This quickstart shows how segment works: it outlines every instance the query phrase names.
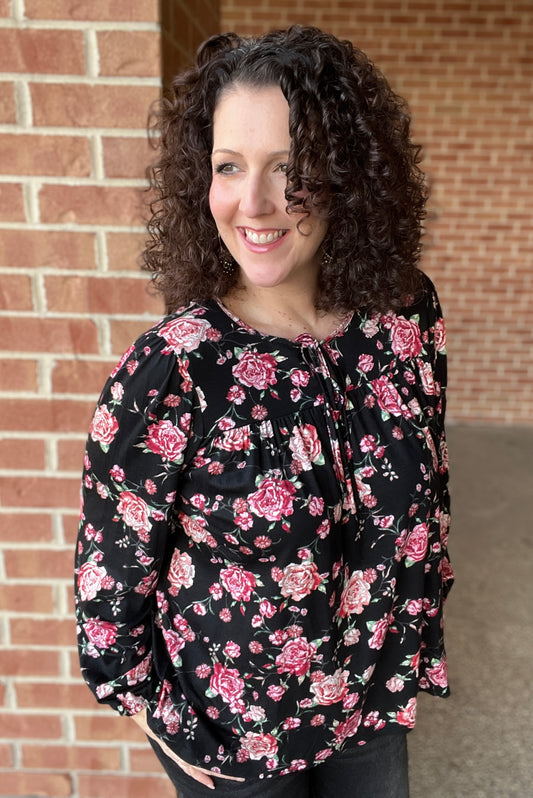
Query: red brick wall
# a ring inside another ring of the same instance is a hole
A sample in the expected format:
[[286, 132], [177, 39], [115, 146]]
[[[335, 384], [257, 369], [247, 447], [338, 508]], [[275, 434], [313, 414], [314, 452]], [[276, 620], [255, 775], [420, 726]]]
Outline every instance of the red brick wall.
[[[0, 795], [96, 798], [174, 795], [149, 747], [134, 723], [98, 706], [79, 676], [72, 611], [73, 556], [83, 444], [95, 399], [112, 365], [134, 337], [162, 312], [162, 302], [146, 293], [147, 279], [137, 268], [138, 253], [144, 237], [141, 209], [144, 170], [150, 155], [145, 133], [149, 106], [161, 93], [161, 31], [157, 0], [0, 0], [0, 319], [2, 355], [0, 373]], [[184, 61], [204, 37], [218, 28], [217, 2], [194, 3], [165, 2], [165, 24], [173, 24], [171, 43]]]
[[[172, 794], [158, 776], [158, 765], [134, 724], [98, 707], [80, 680], [74, 646], [71, 583], [81, 455], [90, 413], [109, 367], [162, 306], [145, 292], [146, 280], [137, 270], [136, 260], [144, 235], [139, 211], [144, 167], [149, 156], [145, 136], [146, 114], [160, 90], [160, 52], [163, 39], [167, 76], [218, 26], [216, 0], [164, 0], [164, 34], [158, 23], [157, 0], [0, 0], [0, 320], [2, 356], [0, 379], [0, 795], [99, 798]], [[479, 422], [533, 423], [533, 340], [527, 312], [532, 302], [532, 157], [533, 13], [530, 2], [438, 0], [320, 0], [261, 0], [248, 4], [224, 0], [220, 27], [248, 34], [296, 21], [317, 24], [360, 45], [385, 70], [396, 88], [408, 98], [414, 112], [416, 137], [425, 144], [425, 165], [433, 183], [433, 221], [424, 264], [438, 285], [449, 322], [451, 365], [450, 419]]]
[[221, 28], [249, 35], [296, 22], [313, 24], [356, 43], [384, 70], [398, 92], [407, 98], [413, 112], [415, 136], [425, 147], [425, 167], [433, 186], [432, 209], [436, 219], [431, 226], [423, 267], [436, 280], [448, 319], [450, 364], [449, 419], [477, 423], [533, 424], [533, 333], [530, 319], [533, 296], [533, 7], [531, 0], [347, 0], [255, 0], [225, 0], [222, 7]]

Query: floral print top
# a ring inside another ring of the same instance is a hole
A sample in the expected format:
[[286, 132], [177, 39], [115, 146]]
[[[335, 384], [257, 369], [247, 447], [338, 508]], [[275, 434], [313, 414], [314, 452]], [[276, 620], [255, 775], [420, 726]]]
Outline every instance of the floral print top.
[[334, 335], [321, 342], [306, 334], [292, 340], [260, 334], [238, 320], [216, 301], [194, 304], [160, 321], [127, 351], [106, 384], [90, 427], [83, 482], [83, 498], [76, 559], [76, 592], [80, 658], [85, 679], [99, 699], [126, 715], [147, 708], [149, 727], [185, 760], [221, 773], [253, 779], [310, 767], [345, 747], [362, 744], [379, 734], [410, 730], [414, 726], [418, 689], [444, 696], [448, 691], [442, 635], [442, 603], [453, 578], [446, 551], [448, 524], [447, 457], [444, 433], [445, 336], [442, 316], [433, 286], [428, 279], [425, 294], [400, 313], [381, 315], [354, 313]]

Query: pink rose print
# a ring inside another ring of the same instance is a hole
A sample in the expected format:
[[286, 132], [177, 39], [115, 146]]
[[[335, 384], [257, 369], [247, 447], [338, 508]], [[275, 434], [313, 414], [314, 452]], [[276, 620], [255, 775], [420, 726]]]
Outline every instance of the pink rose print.
[[290, 375], [290, 379], [292, 384], [298, 387], [306, 387], [309, 382], [310, 376], [308, 372], [298, 369], [294, 369]]
[[184, 350], [187, 352], [191, 352], [198, 348], [199, 344], [207, 339], [207, 333], [211, 326], [209, 322], [204, 319], [190, 317], [172, 320], [163, 326], [158, 332], [158, 336], [164, 338], [168, 345], [168, 349], [163, 350], [166, 354], [169, 349], [178, 352]]
[[410, 357], [417, 357], [420, 353], [422, 349], [421, 335], [419, 326], [415, 321], [407, 319], [402, 316], [398, 316], [394, 319], [391, 331], [392, 345], [392, 351], [403, 361]]
[[321, 705], [330, 705], [344, 699], [348, 691], [347, 679], [350, 672], [339, 669], [333, 674], [327, 677], [322, 671], [312, 675], [312, 684], [310, 689], [314, 694], [317, 702]]
[[117, 511], [123, 518], [124, 523], [138, 532], [141, 539], [144, 539], [143, 534], [144, 532], [146, 537], [151, 528], [151, 523], [149, 519], [149, 508], [145, 501], [140, 497], [133, 493], [125, 490], [120, 496], [120, 500], [117, 507]]
[[432, 684], [442, 687], [446, 687], [448, 684], [448, 670], [446, 657], [444, 657], [430, 668], [426, 668], [426, 675]]
[[128, 349], [122, 356], [120, 360], [115, 367], [111, 373], [110, 378], [114, 378], [119, 371], [129, 358], [133, 352], [136, 347], [132, 344]]
[[292, 435], [289, 441], [289, 447], [293, 453], [293, 458], [299, 466], [301, 470], [311, 470], [313, 462], [318, 462], [322, 454], [321, 445], [315, 426], [308, 424], [293, 427]]
[[131, 669], [126, 674], [126, 678], [128, 686], [134, 686], [146, 680], [152, 669], [152, 655], [148, 654], [138, 665]]
[[287, 480], [281, 480], [268, 477], [260, 482], [256, 491], [248, 496], [247, 500], [250, 510], [259, 517], [263, 517], [270, 521], [277, 521], [281, 520], [283, 516], [291, 515], [293, 512], [292, 498], [296, 491], [294, 485]]
[[434, 336], [435, 348], [437, 352], [444, 352], [446, 347], [446, 331], [444, 319], [440, 318], [436, 320], [434, 328]]
[[159, 455], [164, 459], [172, 461], [178, 461], [186, 448], [187, 438], [185, 434], [169, 420], [162, 420], [157, 424], [153, 424], [148, 427], [145, 443], [149, 450]]
[[403, 547], [403, 555], [408, 559], [415, 562], [423, 561], [426, 555], [428, 544], [428, 528], [427, 524], [423, 523], [414, 527], [408, 535]]
[[435, 394], [435, 385], [433, 371], [431, 364], [421, 360], [418, 364], [421, 381], [423, 390], [426, 395], [431, 396]]
[[253, 760], [258, 760], [264, 757], [269, 758], [276, 757], [278, 749], [278, 744], [276, 740], [272, 735], [264, 733], [259, 733], [247, 732], [245, 736], [240, 738], [241, 750], [246, 756]]
[[195, 568], [190, 557], [187, 553], [183, 553], [176, 549], [173, 554], [169, 570], [168, 577], [171, 584], [169, 591], [171, 595], [176, 596], [181, 588], [181, 587], [190, 588], [193, 584], [195, 573]]
[[210, 681], [210, 687], [213, 692], [219, 695], [224, 701], [232, 706], [241, 699], [244, 689], [245, 684], [237, 669], [233, 668], [228, 668], [219, 663], [215, 663], [213, 671]]
[[417, 706], [417, 699], [414, 697], [409, 700], [408, 704], [396, 713], [396, 719], [398, 723], [411, 729], [415, 726]]
[[112, 442], [119, 428], [117, 420], [104, 403], [96, 409], [89, 430], [89, 434], [93, 441], [98, 442], [102, 445], [107, 446]]
[[382, 377], [373, 380], [371, 384], [379, 405], [382, 410], [394, 416], [403, 416], [407, 418], [412, 418], [412, 413], [402, 400], [397, 390], [388, 377]]
[[310, 669], [312, 659], [317, 650], [315, 644], [309, 643], [305, 637], [300, 637], [290, 640], [285, 644], [281, 652], [276, 658], [276, 663], [278, 674], [286, 672], [299, 676], [305, 675]]
[[102, 587], [102, 583], [107, 574], [106, 569], [89, 560], [82, 565], [78, 572], [77, 584], [81, 599], [84, 601], [94, 599]]
[[386, 683], [386, 688], [391, 692], [401, 692], [404, 688], [404, 682], [401, 678], [397, 677], [391, 677]]
[[379, 650], [382, 648], [387, 633], [391, 623], [392, 619], [388, 614], [376, 622], [372, 628], [372, 636], [368, 643], [370, 649]]
[[368, 582], [365, 580], [363, 572], [359, 570], [352, 573], [342, 592], [338, 614], [342, 618], [352, 614], [361, 614], [365, 606], [370, 605], [371, 595]]
[[233, 599], [237, 601], [249, 601], [252, 593], [256, 585], [256, 580], [254, 576], [251, 572], [245, 570], [242, 566], [237, 565], [233, 565], [220, 571], [220, 580], [225, 589], [229, 591]]
[[136, 714], [146, 707], [146, 700], [139, 696], [135, 696], [133, 693], [129, 692], [124, 694], [118, 694], [117, 697], [128, 714], [132, 715]]
[[267, 694], [273, 701], [277, 702], [281, 700], [287, 689], [281, 685], [270, 685], [267, 690]]
[[246, 351], [239, 358], [239, 362], [233, 367], [232, 372], [235, 378], [244, 385], [262, 390], [266, 389], [277, 382], [276, 372], [277, 364], [275, 358], [269, 354], [260, 354], [256, 352]]
[[118, 630], [116, 625], [112, 623], [101, 620], [98, 618], [88, 620], [84, 625], [84, 629], [90, 642], [97, 647], [101, 649], [108, 649], [115, 643]]
[[179, 653], [185, 645], [185, 640], [176, 632], [172, 630], [163, 629], [163, 635], [168, 653], [171, 661], [174, 665], [179, 662]]
[[358, 367], [362, 372], [366, 373], [372, 370], [374, 366], [374, 360], [372, 355], [368, 354], [363, 354], [359, 356]]
[[362, 712], [359, 710], [354, 713], [345, 721], [338, 724], [335, 728], [335, 737], [336, 745], [341, 745], [346, 739], [355, 735], [361, 722]]
[[303, 562], [301, 563], [294, 563], [287, 565], [283, 571], [279, 582], [281, 594], [286, 597], [290, 597], [294, 601], [298, 601], [302, 599], [318, 588], [322, 581], [322, 579], [314, 562]]
[[250, 432], [249, 427], [246, 426], [229, 430], [222, 436], [217, 437], [213, 442], [216, 447], [225, 451], [246, 451], [250, 446]]

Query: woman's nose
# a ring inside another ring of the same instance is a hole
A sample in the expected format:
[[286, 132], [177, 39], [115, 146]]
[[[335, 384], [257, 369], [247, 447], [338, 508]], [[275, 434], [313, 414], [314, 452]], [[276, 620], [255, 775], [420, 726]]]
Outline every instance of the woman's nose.
[[252, 175], [250, 174], [244, 183], [239, 208], [242, 213], [248, 217], [251, 218], [272, 213], [275, 209], [275, 202], [273, 197], [272, 186], [269, 185], [269, 181], [259, 175]]

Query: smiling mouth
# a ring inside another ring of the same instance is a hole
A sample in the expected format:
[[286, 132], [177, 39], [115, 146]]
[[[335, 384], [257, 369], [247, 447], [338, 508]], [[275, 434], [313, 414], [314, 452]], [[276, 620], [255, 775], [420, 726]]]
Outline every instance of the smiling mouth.
[[287, 231], [283, 229], [260, 233], [257, 232], [248, 228], [242, 228], [245, 238], [254, 244], [259, 245], [271, 244], [279, 240], [286, 235]]

